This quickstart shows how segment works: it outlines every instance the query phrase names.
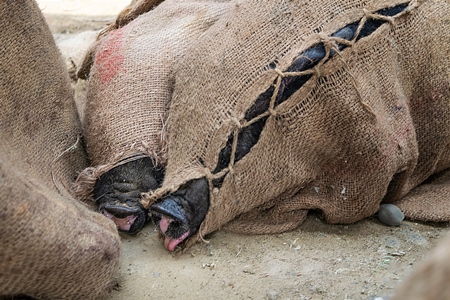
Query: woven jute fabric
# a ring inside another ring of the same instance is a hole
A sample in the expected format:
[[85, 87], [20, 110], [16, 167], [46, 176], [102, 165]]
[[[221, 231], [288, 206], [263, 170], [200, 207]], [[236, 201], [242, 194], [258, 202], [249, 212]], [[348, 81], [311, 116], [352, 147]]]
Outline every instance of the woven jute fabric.
[[80, 198], [90, 198], [96, 178], [124, 160], [144, 155], [152, 157], [157, 164], [166, 165], [165, 125], [173, 89], [174, 71], [177, 63], [188, 49], [225, 11], [229, 10], [229, 3], [222, 1], [176, 1], [167, 0], [153, 8], [155, 1], [136, 1], [121, 13], [114, 25], [105, 30], [86, 56], [83, 66], [79, 72], [80, 76], [88, 74], [86, 109], [83, 127], [87, 151], [92, 165], [80, 174], [75, 189]]
[[[194, 243], [204, 235], [220, 228], [247, 233], [273, 233], [293, 229], [304, 221], [308, 210], [320, 210], [328, 223], [351, 223], [376, 214], [381, 202], [398, 204], [408, 218], [431, 221], [450, 221], [447, 189], [448, 181], [438, 186], [426, 181], [426, 186], [414, 189], [433, 175], [450, 167], [450, 101], [450, 5], [448, 1], [362, 0], [340, 1], [249, 1], [241, 2], [221, 18], [187, 52], [176, 71], [175, 84], [167, 125], [167, 169], [163, 186], [146, 197], [144, 204], [148, 205], [192, 179], [206, 177], [210, 183], [211, 206], [199, 233], [189, 241]], [[232, 149], [236, 148], [238, 133], [263, 117], [267, 119], [258, 141], [245, 156], [235, 163], [233, 150], [229, 165], [217, 172], [219, 154], [232, 136]], [[302, 53], [321, 43], [328, 53], [312, 68], [298, 72], [287, 72]], [[350, 24], [357, 24], [359, 30], [370, 20], [377, 20], [378, 27], [366, 36], [343, 41], [332, 35]], [[275, 106], [278, 92], [285, 77], [311, 76], [282, 103]], [[264, 113], [249, 120], [244, 117], [258, 97], [271, 89], [270, 105]], [[382, 15], [381, 10], [400, 6], [399, 11], [392, 16]], [[223, 183], [214, 187], [214, 182], [221, 178]], [[338, 44], [346, 46], [339, 51]]]
[[119, 264], [120, 240], [114, 223], [103, 216], [90, 210], [87, 206], [72, 197], [69, 190], [78, 172], [87, 166], [87, 159], [80, 142], [81, 128], [79, 123], [67, 70], [38, 6], [34, 1], [0, 1], [0, 70], [0, 179], [0, 296], [24, 294], [39, 299], [97, 299], [107, 292], [115, 282]]

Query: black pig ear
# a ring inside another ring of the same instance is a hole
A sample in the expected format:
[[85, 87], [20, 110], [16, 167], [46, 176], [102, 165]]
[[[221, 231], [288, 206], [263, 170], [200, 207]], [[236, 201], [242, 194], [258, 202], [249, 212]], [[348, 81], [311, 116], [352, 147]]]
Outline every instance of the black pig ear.
[[175, 221], [182, 223], [188, 223], [185, 212], [180, 202], [181, 199], [177, 196], [170, 196], [160, 201], [155, 203], [150, 206], [150, 210], [173, 219]]

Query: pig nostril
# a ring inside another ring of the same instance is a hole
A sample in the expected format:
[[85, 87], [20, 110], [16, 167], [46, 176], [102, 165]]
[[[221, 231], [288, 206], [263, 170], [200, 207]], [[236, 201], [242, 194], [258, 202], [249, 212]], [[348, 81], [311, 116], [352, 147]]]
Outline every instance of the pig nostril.
[[152, 214], [159, 217], [164, 218], [164, 217], [173, 221], [176, 221], [180, 223], [187, 223], [186, 215], [184, 210], [181, 204], [183, 200], [178, 196], [173, 196], [166, 198], [159, 202], [152, 204], [150, 207]]

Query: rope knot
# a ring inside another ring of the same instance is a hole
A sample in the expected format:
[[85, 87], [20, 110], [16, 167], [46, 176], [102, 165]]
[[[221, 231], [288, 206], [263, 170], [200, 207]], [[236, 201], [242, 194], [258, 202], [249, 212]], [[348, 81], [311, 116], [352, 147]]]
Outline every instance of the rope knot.
[[320, 65], [318, 65], [313, 68], [314, 72], [315, 75], [319, 78], [322, 76], [321, 73]]
[[278, 75], [279, 76], [282, 78], [286, 77], [285, 76], [285, 75], [280, 69], [276, 68], [274, 69], [273, 69]]
[[274, 109], [273, 108], [269, 108], [268, 110], [271, 116], [275, 117], [277, 115], [277, 111]]
[[243, 128], [243, 124], [242, 124], [241, 120], [240, 120], [236, 117], [231, 117], [231, 119], [230, 119], [235, 126], [236, 128], [241, 129]]

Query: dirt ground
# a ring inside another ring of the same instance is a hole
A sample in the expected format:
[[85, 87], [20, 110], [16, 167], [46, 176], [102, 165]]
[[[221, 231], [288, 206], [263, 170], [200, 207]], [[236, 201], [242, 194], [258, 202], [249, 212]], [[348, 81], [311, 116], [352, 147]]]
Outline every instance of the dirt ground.
[[[200, 243], [181, 253], [172, 254], [166, 251], [153, 225], [149, 224], [135, 237], [123, 236], [123, 250], [118, 284], [106, 299], [148, 299], [153, 298], [178, 299], [375, 299], [392, 295], [396, 287], [425, 257], [427, 253], [449, 229], [449, 224], [422, 224], [406, 221], [399, 227], [388, 227], [380, 223], [375, 217], [350, 225], [331, 225], [323, 223], [317, 214], [310, 214], [306, 222], [294, 231], [276, 235], [249, 236], [218, 232], [207, 237], [208, 243]], [[105, 27], [126, 4], [128, 0], [113, 1], [107, 0], [81, 0], [77, 10], [63, 10], [59, 0], [40, 0], [39, 4], [70, 67], [79, 63], [86, 48], [95, 38], [97, 31]], [[76, 86], [78, 96], [83, 94], [83, 81]]]

